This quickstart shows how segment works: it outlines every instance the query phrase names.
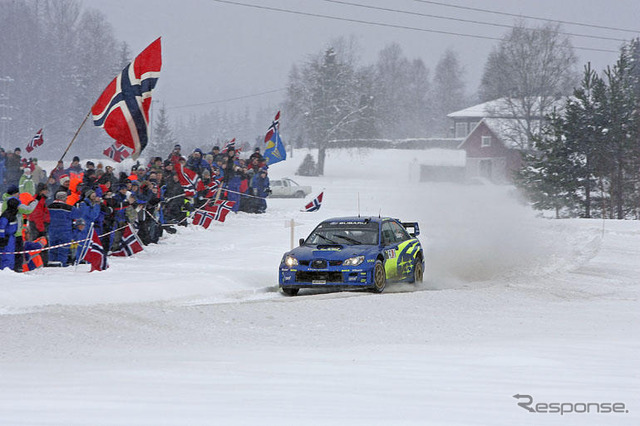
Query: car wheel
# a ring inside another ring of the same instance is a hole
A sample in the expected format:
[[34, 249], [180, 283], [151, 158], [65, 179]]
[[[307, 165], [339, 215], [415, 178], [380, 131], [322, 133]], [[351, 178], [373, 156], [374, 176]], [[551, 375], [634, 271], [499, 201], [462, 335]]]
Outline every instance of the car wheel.
[[419, 283], [423, 281], [424, 269], [421, 258], [417, 258], [414, 267], [412, 283]]
[[372, 291], [376, 293], [382, 293], [386, 286], [386, 273], [382, 261], [377, 260], [374, 266], [373, 277], [373, 285]]
[[304, 198], [305, 196], [304, 192], [300, 191], [299, 191], [295, 193], [295, 198]]
[[299, 288], [294, 288], [288, 287], [286, 288], [282, 288], [283, 293], [288, 296], [295, 296], [298, 294], [299, 290]]

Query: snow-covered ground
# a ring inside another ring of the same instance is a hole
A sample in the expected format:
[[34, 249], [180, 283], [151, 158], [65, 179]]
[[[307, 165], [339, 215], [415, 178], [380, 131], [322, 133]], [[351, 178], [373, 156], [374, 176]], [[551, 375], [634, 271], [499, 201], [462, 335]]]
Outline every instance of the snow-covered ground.
[[[132, 258], [111, 258], [108, 271], [88, 274], [86, 267], [41, 270], [25, 275], [0, 270], [0, 425], [89, 425], [330, 424], [366, 425], [421, 424], [493, 425], [534, 424], [638, 424], [640, 420], [640, 260], [640, 222], [539, 219], [506, 187], [419, 183], [412, 176], [413, 159], [430, 153], [423, 151], [370, 151], [330, 152], [324, 178], [302, 178], [293, 175], [304, 153], [271, 168], [271, 177], [288, 176], [315, 189], [311, 197], [325, 189], [325, 202], [318, 213], [301, 213], [302, 200], [273, 199], [266, 215], [231, 214], [224, 224], [215, 223], [210, 229], [183, 228]], [[277, 265], [291, 238], [284, 221], [296, 220], [296, 239], [306, 235], [323, 218], [357, 214], [386, 215], [420, 223], [428, 260], [424, 284], [389, 285], [384, 294], [303, 292], [292, 299], [277, 292]], [[532, 396], [534, 403], [562, 403], [579, 411], [582, 403], [625, 403], [625, 413], [581, 413], [531, 413], [517, 405], [516, 394]]]

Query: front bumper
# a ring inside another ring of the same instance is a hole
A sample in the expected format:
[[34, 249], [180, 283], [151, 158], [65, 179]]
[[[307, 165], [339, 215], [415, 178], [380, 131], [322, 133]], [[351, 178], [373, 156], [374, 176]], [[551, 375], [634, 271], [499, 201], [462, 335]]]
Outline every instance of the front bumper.
[[366, 288], [372, 286], [373, 278], [373, 273], [371, 269], [338, 267], [323, 269], [314, 269], [302, 266], [292, 268], [280, 267], [279, 272], [279, 286], [283, 288]]

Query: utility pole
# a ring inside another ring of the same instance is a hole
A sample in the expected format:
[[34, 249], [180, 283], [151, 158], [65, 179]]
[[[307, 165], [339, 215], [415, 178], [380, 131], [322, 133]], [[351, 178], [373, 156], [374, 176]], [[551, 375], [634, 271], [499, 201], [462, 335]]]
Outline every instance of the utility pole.
[[8, 76], [4, 77], [0, 77], [0, 134], [2, 145], [6, 147], [8, 144], [7, 137], [9, 124], [12, 119], [10, 114], [12, 107], [9, 103], [10, 99], [9, 94], [9, 84], [15, 80]]

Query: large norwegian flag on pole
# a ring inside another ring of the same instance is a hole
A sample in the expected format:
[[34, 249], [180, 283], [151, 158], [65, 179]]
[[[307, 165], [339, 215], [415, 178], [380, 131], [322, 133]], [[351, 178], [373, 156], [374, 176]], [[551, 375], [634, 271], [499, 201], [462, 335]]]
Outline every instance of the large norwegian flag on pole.
[[143, 246], [132, 227], [129, 223], [126, 228], [123, 230], [121, 242], [121, 248], [116, 251], [111, 253], [112, 256], [123, 257], [130, 256], [143, 250]]
[[162, 64], [161, 53], [161, 40], [159, 37], [134, 59], [107, 87], [91, 109], [95, 125], [104, 128], [107, 133], [119, 143], [131, 149], [132, 158], [136, 159], [145, 148], [148, 141], [149, 117], [152, 89], [156, 86]]
[[26, 150], [30, 154], [35, 148], [40, 146], [44, 143], [43, 134], [43, 129], [40, 129], [27, 145]]
[[280, 111], [278, 111], [270, 127], [269, 127], [265, 136], [264, 142], [267, 143], [270, 141], [273, 136], [275, 132], [277, 132], [279, 128], [279, 125]]
[[94, 228], [91, 239], [89, 242], [89, 246], [84, 256], [84, 260], [91, 264], [91, 268], [90, 273], [96, 270], [101, 271], [106, 270], [108, 267], [107, 258], [102, 242], [99, 237], [97, 232]]

